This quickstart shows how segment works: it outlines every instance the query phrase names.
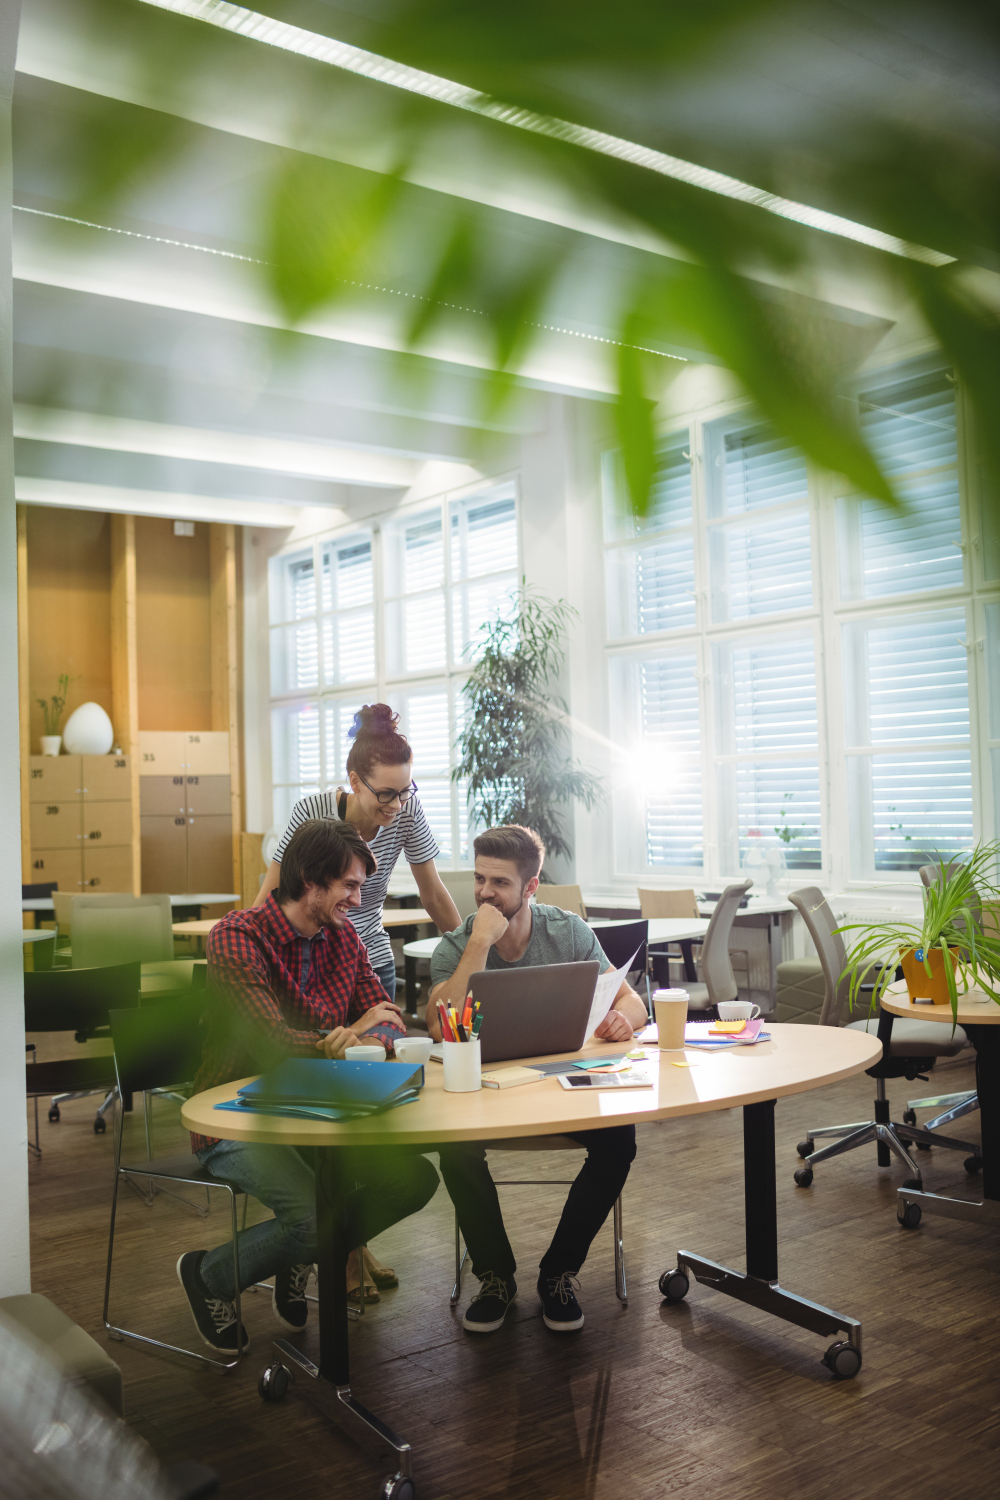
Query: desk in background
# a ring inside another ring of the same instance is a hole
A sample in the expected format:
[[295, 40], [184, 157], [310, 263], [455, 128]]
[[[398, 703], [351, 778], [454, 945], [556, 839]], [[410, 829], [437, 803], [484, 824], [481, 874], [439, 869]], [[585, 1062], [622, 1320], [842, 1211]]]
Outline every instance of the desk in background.
[[[196, 893], [171, 895], [170, 900], [172, 911], [180, 919], [192, 912], [200, 913], [201, 909], [207, 906], [219, 904], [233, 904], [241, 899], [237, 893]], [[32, 914], [34, 927], [37, 928], [40, 917], [54, 918], [54, 908], [51, 898], [28, 898], [21, 901], [22, 912]], [[82, 891], [78, 894], [88, 894]]]
[[[828, 1362], [844, 1376], [856, 1374], [861, 1364], [861, 1323], [778, 1287], [774, 1133], [774, 1101], [865, 1071], [881, 1057], [881, 1043], [865, 1032], [775, 1024], [772, 1041], [723, 1055], [690, 1053], [694, 1068], [674, 1067], [667, 1055], [649, 1048], [652, 1089], [591, 1094], [566, 1091], [554, 1077], [521, 1089], [448, 1095], [443, 1088], [443, 1070], [429, 1065], [421, 1097], [412, 1105], [364, 1120], [336, 1124], [214, 1109], [217, 1103], [235, 1098], [241, 1079], [195, 1096], [182, 1105], [182, 1122], [190, 1130], [231, 1140], [316, 1147], [320, 1361], [317, 1367], [286, 1339], [275, 1341], [282, 1358], [314, 1380], [334, 1411], [349, 1413], [397, 1454], [400, 1480], [410, 1477], [411, 1447], [356, 1399], [351, 1391], [346, 1280], [347, 1241], [335, 1214], [342, 1197], [337, 1151], [323, 1148], [351, 1145], [401, 1145], [430, 1147], [434, 1143], [554, 1135], [743, 1107], [747, 1270], [745, 1274], [680, 1250], [676, 1269], [661, 1277], [661, 1292], [670, 1302], [686, 1295], [689, 1272], [699, 1282], [819, 1335], [848, 1334], [828, 1350]], [[606, 1048], [594, 1043], [573, 1056], [598, 1055]]]
[[[923, 1210], [950, 1218], [1000, 1224], [1000, 1006], [982, 991], [972, 988], [958, 999], [958, 1024], [969, 1033], [977, 1054], [976, 1070], [981, 1122], [983, 1200], [979, 1203], [899, 1187], [897, 1217], [905, 1227], [916, 1228]], [[901, 1016], [953, 1026], [954, 1018], [950, 1005], [912, 1004], [904, 984], [891, 986], [881, 1000], [881, 1009], [891, 1016]], [[906, 1215], [911, 1206], [916, 1208], [916, 1214]]]

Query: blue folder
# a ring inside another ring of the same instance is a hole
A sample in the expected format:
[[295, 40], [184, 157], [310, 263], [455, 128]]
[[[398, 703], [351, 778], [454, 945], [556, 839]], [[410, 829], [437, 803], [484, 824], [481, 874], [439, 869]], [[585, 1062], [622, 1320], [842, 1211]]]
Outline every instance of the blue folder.
[[344, 1119], [376, 1113], [414, 1099], [424, 1082], [423, 1066], [391, 1061], [359, 1061], [298, 1058], [288, 1058], [276, 1068], [237, 1090], [238, 1100], [222, 1102], [217, 1108], [244, 1108], [271, 1113], [291, 1112], [324, 1119]]

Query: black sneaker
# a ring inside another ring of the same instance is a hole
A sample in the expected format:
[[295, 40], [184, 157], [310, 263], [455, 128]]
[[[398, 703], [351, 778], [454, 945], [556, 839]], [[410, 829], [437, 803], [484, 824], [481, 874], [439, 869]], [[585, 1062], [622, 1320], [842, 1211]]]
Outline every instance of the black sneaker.
[[480, 1290], [470, 1303], [463, 1319], [464, 1330], [479, 1333], [489, 1333], [497, 1330], [502, 1326], [510, 1304], [516, 1296], [516, 1283], [513, 1277], [505, 1279], [490, 1272], [481, 1278]]
[[537, 1291], [543, 1306], [543, 1321], [548, 1328], [558, 1332], [579, 1330], [584, 1324], [584, 1315], [577, 1300], [576, 1293], [580, 1284], [577, 1277], [568, 1272], [557, 1277], [540, 1275], [537, 1284]]
[[[178, 1278], [188, 1300], [197, 1330], [204, 1342], [214, 1349], [229, 1353], [237, 1352], [237, 1322], [235, 1303], [214, 1297], [200, 1277], [200, 1266], [206, 1251], [195, 1251], [182, 1254], [176, 1265]], [[242, 1348], [245, 1353], [249, 1347], [249, 1339], [244, 1327], [242, 1331]]]
[[313, 1268], [312, 1263], [293, 1266], [275, 1273], [272, 1300], [272, 1306], [277, 1319], [289, 1330], [298, 1331], [305, 1327], [308, 1317], [308, 1308], [306, 1300], [306, 1287]]

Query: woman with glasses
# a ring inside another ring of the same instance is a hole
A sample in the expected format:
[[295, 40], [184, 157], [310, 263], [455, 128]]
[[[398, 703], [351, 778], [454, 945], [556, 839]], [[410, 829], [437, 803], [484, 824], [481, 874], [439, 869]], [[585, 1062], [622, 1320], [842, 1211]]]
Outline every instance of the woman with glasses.
[[[294, 805], [288, 825], [277, 847], [255, 904], [260, 906], [278, 885], [282, 855], [297, 826], [310, 819], [343, 820], [355, 826], [377, 860], [377, 870], [362, 886], [361, 904], [349, 916], [368, 952], [370, 963], [392, 1002], [396, 987], [395, 964], [382, 916], [388, 884], [401, 851], [405, 854], [417, 884], [421, 904], [442, 933], [453, 931], [462, 921], [453, 900], [438, 876], [434, 860], [440, 854], [412, 781], [412, 749], [398, 730], [399, 717], [386, 704], [364, 705], [356, 715], [348, 736], [353, 742], [346, 762], [350, 791], [324, 792], [305, 797]], [[362, 1248], [364, 1277], [353, 1252], [348, 1263], [348, 1297], [355, 1305], [379, 1301], [379, 1289], [399, 1285], [395, 1271], [379, 1263], [366, 1246]]]
[[368, 952], [370, 962], [391, 1001], [395, 999], [396, 973], [389, 937], [383, 926], [382, 915], [388, 884], [401, 851], [405, 854], [417, 885], [421, 903], [442, 933], [454, 930], [461, 920], [453, 899], [439, 878], [434, 861], [439, 851], [412, 782], [412, 751], [405, 737], [398, 732], [399, 717], [386, 704], [364, 705], [356, 715], [348, 736], [353, 742], [346, 762], [350, 791], [324, 792], [305, 797], [294, 805], [288, 825], [277, 847], [255, 904], [259, 906], [278, 885], [282, 854], [297, 826], [309, 819], [344, 820], [353, 825], [368, 844], [377, 862], [377, 872], [363, 884], [361, 906], [351, 913], [351, 919]]

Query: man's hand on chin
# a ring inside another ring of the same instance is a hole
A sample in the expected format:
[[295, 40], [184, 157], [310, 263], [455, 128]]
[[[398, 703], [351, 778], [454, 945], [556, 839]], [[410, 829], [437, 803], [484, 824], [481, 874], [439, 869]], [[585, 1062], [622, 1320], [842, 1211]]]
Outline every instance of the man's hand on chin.
[[631, 1041], [634, 1036], [633, 1028], [623, 1014], [616, 1010], [611, 1010], [595, 1031], [594, 1035], [599, 1039], [614, 1042], [620, 1042]]
[[473, 928], [473, 933], [492, 946], [504, 936], [509, 924], [507, 920], [499, 910], [488, 903], [484, 903], [479, 906], [474, 919]]

